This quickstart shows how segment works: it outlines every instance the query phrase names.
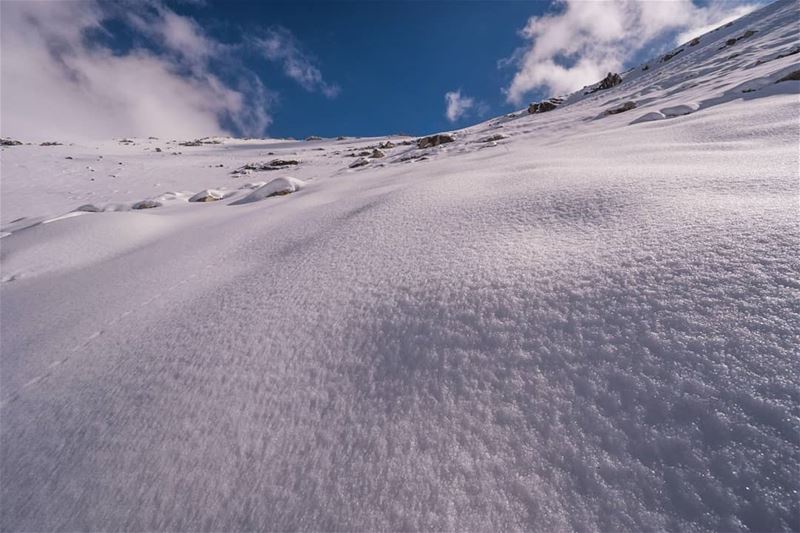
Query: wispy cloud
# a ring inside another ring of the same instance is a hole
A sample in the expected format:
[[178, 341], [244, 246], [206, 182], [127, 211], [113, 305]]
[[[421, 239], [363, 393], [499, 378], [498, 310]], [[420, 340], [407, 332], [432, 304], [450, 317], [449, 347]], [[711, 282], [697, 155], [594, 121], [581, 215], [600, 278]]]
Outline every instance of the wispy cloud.
[[680, 33], [679, 38], [699, 33], [754, 9], [739, 0], [714, 0], [706, 6], [697, 6], [690, 0], [621, 0], [605, 1], [561, 0], [558, 13], [530, 18], [519, 34], [530, 42], [502, 64], [516, 64], [517, 72], [505, 92], [509, 103], [520, 104], [527, 93], [542, 88], [555, 95], [573, 91], [598, 80], [609, 71], [619, 71], [644, 47], [671, 32]]
[[445, 115], [450, 122], [456, 122], [461, 119], [472, 115], [476, 115], [480, 116], [485, 114], [488, 110], [488, 105], [471, 97], [464, 95], [460, 88], [459, 90], [447, 92], [445, 95], [446, 110]]
[[446, 111], [445, 115], [450, 122], [455, 122], [467, 113], [476, 104], [473, 98], [462, 95], [460, 90], [445, 93]]
[[281, 64], [285, 74], [309, 92], [320, 92], [329, 98], [335, 98], [341, 92], [338, 85], [326, 82], [313, 57], [304, 51], [295, 37], [288, 29], [277, 26], [265, 31], [263, 35], [252, 39], [253, 43], [258, 51], [267, 59]]
[[243, 71], [222, 80], [209, 69], [209, 58], [220, 55], [222, 48], [191, 19], [180, 16], [157, 2], [133, 4], [134, 13], [127, 13], [126, 23], [162, 49], [155, 53], [156, 47], [136, 47], [121, 53], [87, 37], [90, 31], [105, 34], [104, 24], [115, 6], [92, 1], [76, 2], [2, 2], [0, 42], [3, 52], [1, 88], [2, 92], [2, 134], [34, 139], [47, 138], [65, 139], [155, 135], [177, 137], [222, 134], [234, 129], [246, 134], [261, 134], [270, 122], [269, 108], [270, 94], [262, 84]]

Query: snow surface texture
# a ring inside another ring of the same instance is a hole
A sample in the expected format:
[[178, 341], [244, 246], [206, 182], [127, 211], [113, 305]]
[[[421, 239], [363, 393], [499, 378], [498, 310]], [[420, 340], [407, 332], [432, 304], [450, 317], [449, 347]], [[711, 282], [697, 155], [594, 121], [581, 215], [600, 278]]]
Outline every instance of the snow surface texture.
[[[799, 54], [777, 57], [798, 47], [797, 3], [779, 2], [707, 36], [666, 62], [654, 61], [611, 90], [573, 96], [555, 112], [496, 119], [455, 133], [455, 142], [424, 150], [393, 137], [384, 157], [350, 170], [349, 164], [386, 138], [330, 141], [230, 140], [188, 147], [153, 139], [88, 146], [12, 146], [2, 151], [2, 353], [0, 379], [0, 529], [5, 530], [656, 530], [798, 530], [800, 475], [800, 261], [798, 257], [798, 80], [773, 83], [798, 67]], [[300, 160], [292, 168], [238, 175], [231, 170], [274, 157]], [[605, 117], [602, 111], [634, 100], [637, 108]], [[213, 202], [188, 202], [194, 193], [214, 189]], [[130, 210], [143, 199], [161, 206]], [[757, 33], [725, 46], [750, 28]], [[266, 186], [277, 177], [292, 187]]]

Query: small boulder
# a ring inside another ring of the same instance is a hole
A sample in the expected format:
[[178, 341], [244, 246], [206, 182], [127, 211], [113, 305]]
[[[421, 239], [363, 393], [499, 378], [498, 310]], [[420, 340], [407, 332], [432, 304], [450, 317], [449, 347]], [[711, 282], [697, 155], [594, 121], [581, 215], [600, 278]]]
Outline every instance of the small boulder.
[[381, 158], [385, 157], [385, 153], [378, 149], [373, 149], [373, 150], [370, 155], [371, 158]]
[[676, 56], [684, 51], [682, 48], [667, 54], [663, 56], [661, 60], [662, 62], [666, 62], [670, 60]]
[[605, 115], [612, 115], [617, 114], [631, 110], [636, 108], [636, 103], [632, 101], [626, 101], [621, 105], [617, 107], [609, 109], [604, 112]]
[[689, 46], [693, 46], [691, 47], [698, 45], [700, 42], [700, 38], [698, 37], [696, 37], [690, 41]]
[[417, 147], [421, 149], [438, 146], [438, 145], [447, 143], [454, 142], [455, 139], [451, 135], [447, 134], [436, 134], [434, 135], [428, 136], [421, 138], [417, 142]]
[[379, 143], [378, 148], [383, 149], [390, 149], [395, 147], [395, 144], [390, 141], [386, 141], [382, 143]]
[[160, 153], [162, 152], [162, 149], [158, 147], [156, 147], [155, 150], [155, 152]]
[[161, 207], [162, 205], [161, 203], [154, 200], [149, 199], [145, 200], [133, 204], [131, 208], [135, 210], [149, 209], [154, 208]]

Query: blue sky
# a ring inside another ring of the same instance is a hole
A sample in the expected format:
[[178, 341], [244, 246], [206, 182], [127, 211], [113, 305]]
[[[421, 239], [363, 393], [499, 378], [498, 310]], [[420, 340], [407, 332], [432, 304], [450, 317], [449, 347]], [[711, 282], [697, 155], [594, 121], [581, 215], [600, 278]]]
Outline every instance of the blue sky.
[[99, 137], [155, 134], [177, 136], [229, 133], [236, 135], [271, 136], [420, 134], [456, 128], [517, 109], [534, 99], [572, 91], [674, 46], [677, 40], [712, 28], [752, 9], [757, 3], [741, 0], [629, 0], [537, 2], [519, 1], [314, 2], [160, 1], [117, 2], [77, 0], [68, 2], [2, 2], [2, 87], [3, 135]]
[[[530, 16], [544, 11], [549, 5], [544, 2], [411, 2], [403, 4], [392, 2], [319, 2], [304, 4], [293, 2], [268, 3], [246, 2], [205, 7], [175, 6], [177, 11], [188, 14], [227, 40], [235, 41], [240, 31], [257, 34], [264, 26], [278, 26], [289, 29], [315, 61], [325, 78], [341, 88], [337, 98], [326, 98], [318, 92], [299, 90], [293, 80], [281, 74], [279, 65], [251, 58], [248, 66], [280, 94], [271, 133], [299, 137], [312, 134], [327, 136], [384, 134], [394, 132], [417, 134], [454, 127], [445, 116], [445, 93], [459, 89], [485, 103], [484, 116], [506, 112], [514, 107], [506, 103], [501, 88], [514, 76], [513, 68], [498, 68], [498, 60], [511, 55], [522, 42], [516, 32]], [[456, 122], [466, 123], [478, 116], [473, 114]]]

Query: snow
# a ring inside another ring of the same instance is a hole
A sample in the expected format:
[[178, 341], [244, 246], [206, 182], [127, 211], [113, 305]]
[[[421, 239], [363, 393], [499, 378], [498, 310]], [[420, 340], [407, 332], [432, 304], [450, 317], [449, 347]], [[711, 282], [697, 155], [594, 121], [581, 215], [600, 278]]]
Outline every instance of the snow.
[[[800, 275], [798, 207], [800, 82], [774, 82], [798, 67], [799, 55], [775, 57], [797, 45], [796, 3], [778, 2], [708, 35], [664, 64], [654, 60], [611, 90], [575, 95], [551, 113], [502, 117], [455, 133], [456, 141], [423, 150], [397, 136], [384, 158], [352, 171], [355, 156], [387, 138], [305, 141], [216, 139], [221, 143], [187, 148], [167, 140], [108, 141], [99, 145], [15, 146], [2, 149], [0, 328], [0, 527], [4, 530], [662, 530], [797, 530], [800, 477]], [[235, 175], [230, 171], [272, 156], [301, 161], [290, 169]], [[634, 100], [637, 109], [595, 120], [600, 112]], [[223, 194], [218, 202], [194, 203], [192, 195], [213, 190]], [[725, 42], [749, 29], [757, 33], [721, 50]], [[132, 211], [144, 199], [162, 206]], [[633, 124], [651, 113], [665, 118]], [[74, 211], [90, 202], [99, 212]], [[502, 142], [479, 142], [500, 133]]]

